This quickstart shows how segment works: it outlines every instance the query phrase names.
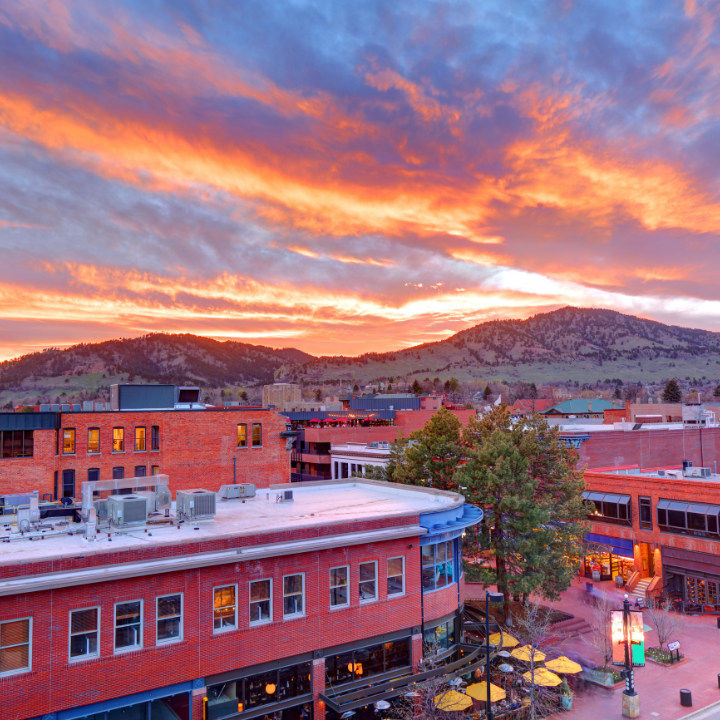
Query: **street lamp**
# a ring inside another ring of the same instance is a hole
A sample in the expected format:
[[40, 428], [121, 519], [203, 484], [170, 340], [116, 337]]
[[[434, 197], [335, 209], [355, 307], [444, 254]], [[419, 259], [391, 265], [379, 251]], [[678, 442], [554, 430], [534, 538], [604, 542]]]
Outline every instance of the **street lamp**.
[[623, 632], [624, 650], [625, 668], [622, 675], [626, 682], [626, 688], [623, 693], [622, 711], [624, 716], [634, 718], [639, 716], [639, 699], [634, 686], [634, 676], [631, 652], [631, 615], [629, 599], [626, 593], [623, 605]]
[[491, 592], [486, 590], [486, 641], [486, 688], [487, 692], [486, 707], [486, 716], [488, 720], [493, 720], [493, 715], [491, 707], [491, 697], [489, 663], [490, 646], [489, 639], [489, 602], [503, 602], [504, 594], [497, 592]]

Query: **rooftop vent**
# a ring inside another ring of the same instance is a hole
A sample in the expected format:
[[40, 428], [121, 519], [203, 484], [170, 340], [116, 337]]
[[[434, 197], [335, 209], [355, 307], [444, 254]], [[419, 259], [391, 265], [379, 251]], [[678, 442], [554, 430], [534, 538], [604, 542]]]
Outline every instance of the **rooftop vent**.
[[203, 489], [190, 489], [176, 492], [176, 504], [178, 512], [182, 514], [189, 519], [195, 519], [213, 517], [216, 513], [216, 493]]
[[225, 485], [221, 486], [217, 494], [220, 498], [229, 499], [246, 498], [255, 497], [256, 493], [256, 487], [254, 484], [246, 483], [241, 484]]

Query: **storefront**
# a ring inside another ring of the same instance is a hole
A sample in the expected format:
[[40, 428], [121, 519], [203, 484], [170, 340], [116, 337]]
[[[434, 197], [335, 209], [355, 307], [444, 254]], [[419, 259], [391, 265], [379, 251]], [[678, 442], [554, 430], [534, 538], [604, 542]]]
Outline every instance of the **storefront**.
[[680, 598], [686, 603], [702, 606], [720, 606], [720, 557], [713, 555], [673, 547], [663, 546], [661, 550], [662, 554], [663, 572], [665, 584], [668, 594]]
[[597, 546], [606, 546], [607, 551], [590, 552], [586, 555], [582, 568], [582, 574], [588, 578], [593, 578], [593, 571], [599, 572], [599, 580], [613, 580], [619, 576], [626, 582], [634, 570], [633, 541], [629, 540], [587, 533], [586, 541], [590, 547]]

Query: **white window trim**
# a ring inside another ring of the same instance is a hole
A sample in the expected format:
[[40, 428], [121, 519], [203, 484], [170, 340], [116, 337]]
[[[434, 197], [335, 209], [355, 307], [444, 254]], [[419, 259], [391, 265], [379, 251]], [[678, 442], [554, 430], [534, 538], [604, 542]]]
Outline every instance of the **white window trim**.
[[[249, 626], [252, 627], [268, 624], [273, 622], [273, 614], [274, 610], [273, 605], [273, 582], [272, 578], [261, 578], [257, 580], [250, 581], [248, 585], [248, 619], [250, 618], [251, 606], [253, 602], [251, 599], [251, 588], [254, 583], [265, 582], [269, 582], [270, 585], [269, 590], [270, 616], [268, 620], [249, 621]], [[256, 602], [265, 602], [263, 601], [253, 601]]]
[[0, 673], [0, 677], [6, 677], [32, 671], [32, 661], [33, 639], [33, 620], [32, 616], [24, 616], [26, 617], [15, 618], [0, 622], [0, 626], [7, 623], [28, 620], [29, 622], [29, 632], [28, 655], [28, 666], [24, 668], [4, 672]]
[[[155, 602], [155, 618], [156, 640], [156, 645], [166, 645], [181, 642], [184, 638], [184, 592], [177, 592], [175, 593], [169, 593], [161, 596], [157, 596]], [[158, 627], [160, 619], [161, 619], [158, 614], [158, 604], [159, 600], [164, 598], [177, 596], [180, 595], [180, 611], [179, 615], [180, 621], [180, 632], [178, 637], [164, 640], [160, 640], [158, 637]]]
[[[283, 597], [283, 619], [292, 619], [306, 616], [305, 583], [305, 573], [291, 573], [283, 576], [283, 583], [282, 587]], [[301, 613], [294, 613], [286, 615], [284, 612], [284, 601], [285, 597], [289, 597], [297, 595], [299, 593], [292, 593], [288, 595], [285, 594], [284, 585], [284, 581], [286, 577], [293, 577], [298, 575], [301, 575], [302, 587], [301, 591], [302, 605], [303, 609]]]
[[[359, 563], [358, 568], [358, 588], [359, 604], [367, 604], [379, 601], [378, 565], [377, 559], [376, 561], [364, 561]], [[362, 599], [360, 592], [360, 585], [364, 582], [371, 582], [369, 581], [364, 581], [360, 579], [360, 565], [374, 564], [375, 576], [374, 580], [375, 584], [375, 597], [371, 599]]]
[[[406, 592], [405, 564], [405, 556], [396, 556], [398, 557], [387, 558], [387, 568], [389, 572], [389, 565], [390, 561], [400, 559], [402, 563], [402, 572], [400, 577], [402, 578], [402, 591], [398, 593], [393, 593], [391, 595], [388, 591], [387, 597], [390, 599], [404, 596]], [[397, 576], [391, 576], [387, 575], [387, 579], [389, 582], [390, 577], [399, 577]]]
[[[75, 608], [69, 611], [68, 616], [68, 654], [69, 662], [74, 663], [96, 658], [100, 657], [101, 647], [101, 606], [97, 605], [80, 608]], [[97, 609], [98, 613], [97, 618], [97, 652], [92, 655], [86, 655], [75, 657], [71, 657], [71, 647], [70, 647], [72, 635], [72, 613], [81, 611]]]
[[[139, 650], [143, 648], [144, 636], [144, 622], [145, 618], [144, 613], [144, 601], [141, 599], [135, 599], [115, 603], [113, 607], [113, 646], [114, 654], [122, 654]], [[116, 648], [117, 615], [117, 605], [124, 604], [133, 603], [138, 601], [140, 604], [140, 631], [139, 644], [123, 648]]]
[[328, 578], [331, 579], [333, 570], [346, 569], [347, 573], [347, 582], [345, 586], [339, 585], [335, 586], [329, 585], [329, 593], [331, 593], [333, 589], [341, 587], [346, 587], [347, 591], [347, 602], [343, 604], [329, 605], [330, 609], [333, 610], [349, 607], [351, 603], [351, 580], [350, 565], [338, 566], [330, 567], [328, 571]]
[[[225, 584], [218, 586], [212, 587], [212, 606], [213, 634], [221, 634], [238, 630], [238, 585], [230, 583], [231, 584]], [[214, 606], [215, 591], [221, 589], [229, 588], [230, 587], [234, 587], [235, 604], [234, 623], [234, 627], [216, 629], [214, 625], [214, 614], [215, 604]]]

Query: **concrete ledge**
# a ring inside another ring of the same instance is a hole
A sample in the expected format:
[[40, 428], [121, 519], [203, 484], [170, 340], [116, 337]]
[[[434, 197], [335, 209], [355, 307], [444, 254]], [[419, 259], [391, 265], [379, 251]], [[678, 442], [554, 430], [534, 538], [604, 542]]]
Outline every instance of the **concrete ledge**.
[[648, 656], [645, 657], [646, 663], [652, 663], [652, 664], [670, 669], [684, 664], [691, 659], [685, 656], [681, 661], [670, 664], [664, 663], [656, 660]]
[[712, 711], [716, 710], [720, 710], [720, 700], [717, 701], [697, 710], [695, 710], [688, 714], [677, 719], [679, 720], [702, 720], [706, 714]]

